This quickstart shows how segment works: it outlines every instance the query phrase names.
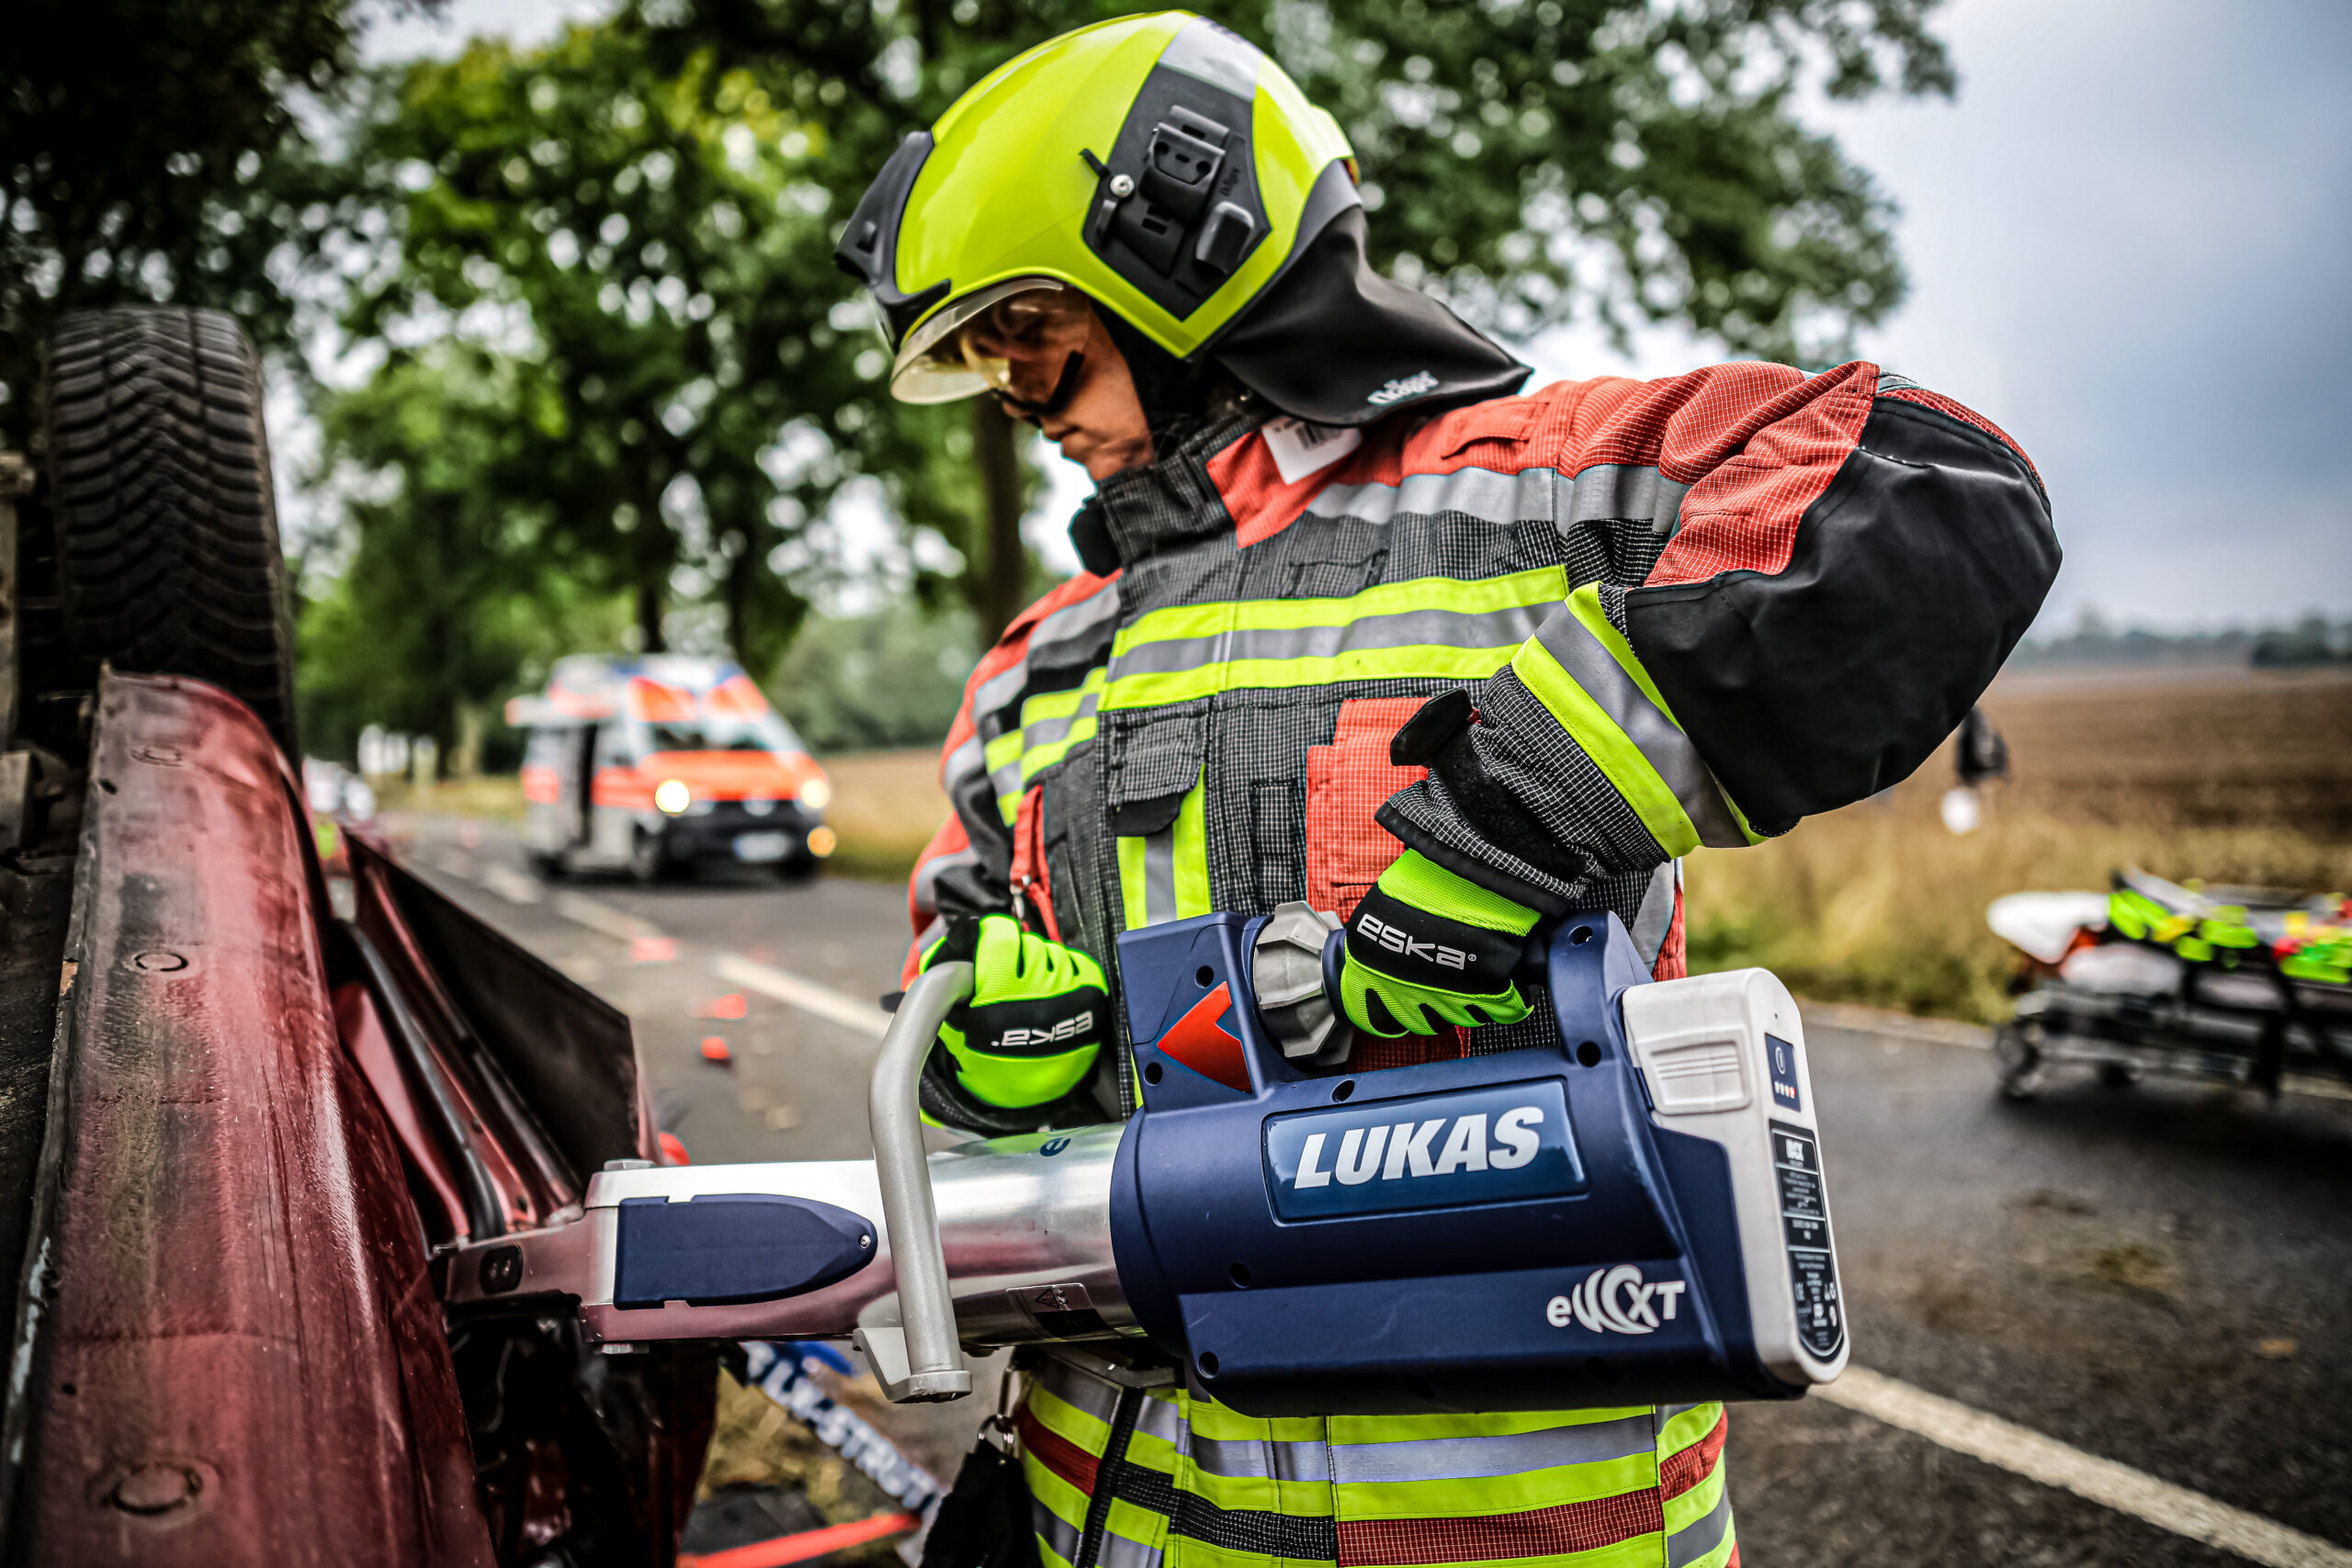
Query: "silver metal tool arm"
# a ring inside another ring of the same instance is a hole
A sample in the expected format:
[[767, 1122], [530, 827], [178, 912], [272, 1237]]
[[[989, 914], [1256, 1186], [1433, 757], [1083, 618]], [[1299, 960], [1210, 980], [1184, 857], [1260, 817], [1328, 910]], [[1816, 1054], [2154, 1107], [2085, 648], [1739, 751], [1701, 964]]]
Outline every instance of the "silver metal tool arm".
[[870, 1084], [869, 1115], [880, 1197], [893, 1252], [903, 1335], [904, 1373], [884, 1364], [898, 1347], [887, 1343], [888, 1336], [866, 1329], [859, 1337], [892, 1400], [939, 1403], [968, 1394], [973, 1380], [962, 1363], [956, 1311], [936, 1213], [918, 1100], [918, 1088], [926, 1059], [948, 1012], [974, 990], [973, 968], [967, 962], [940, 963], [916, 978], [905, 994], [885, 1035]]

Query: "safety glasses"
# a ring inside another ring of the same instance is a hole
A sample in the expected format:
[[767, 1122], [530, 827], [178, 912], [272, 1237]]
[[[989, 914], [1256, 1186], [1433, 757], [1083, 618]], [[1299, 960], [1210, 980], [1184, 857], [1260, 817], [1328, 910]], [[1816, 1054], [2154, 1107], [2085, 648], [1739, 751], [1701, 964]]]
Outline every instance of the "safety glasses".
[[896, 358], [892, 375], [892, 394], [901, 400], [921, 403], [946, 402], [993, 391], [1019, 407], [1042, 408], [1054, 402], [1072, 355], [1081, 352], [1092, 330], [1092, 309], [1083, 295], [1052, 279], [1026, 277], [994, 286], [948, 306], [912, 333]]

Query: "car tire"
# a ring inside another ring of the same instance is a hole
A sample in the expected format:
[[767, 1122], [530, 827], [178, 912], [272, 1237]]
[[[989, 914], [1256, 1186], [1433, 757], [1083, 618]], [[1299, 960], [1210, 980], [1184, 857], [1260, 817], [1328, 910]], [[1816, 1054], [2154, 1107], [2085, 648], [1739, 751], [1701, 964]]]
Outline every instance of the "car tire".
[[675, 864], [663, 847], [659, 836], [636, 829], [631, 840], [628, 861], [629, 874], [639, 883], [649, 886], [670, 880], [675, 874]]
[[2028, 1028], [2012, 1020], [1996, 1027], [1994, 1036], [1994, 1052], [2002, 1096], [2012, 1102], [2030, 1102], [2038, 1096], [2042, 1083], [2042, 1055], [2036, 1038], [2029, 1036]]
[[818, 874], [820, 863], [814, 855], [805, 852], [788, 857], [776, 863], [775, 874], [779, 881], [788, 886], [802, 886], [813, 881]]
[[569, 870], [561, 854], [535, 851], [526, 851], [524, 856], [526, 865], [531, 874], [541, 881], [553, 882], [563, 880]]
[[224, 312], [174, 307], [130, 307], [67, 313], [53, 334], [46, 403], [48, 469], [69, 684], [91, 690], [103, 664], [129, 672], [192, 676], [223, 689], [251, 707], [288, 758], [297, 756], [291, 603], [274, 502], [259, 357], [240, 325]]

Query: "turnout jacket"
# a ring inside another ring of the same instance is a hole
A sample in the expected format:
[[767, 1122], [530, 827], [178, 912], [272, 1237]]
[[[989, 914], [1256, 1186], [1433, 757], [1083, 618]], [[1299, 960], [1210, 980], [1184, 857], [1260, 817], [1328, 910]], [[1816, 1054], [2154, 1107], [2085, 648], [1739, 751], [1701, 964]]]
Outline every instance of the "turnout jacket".
[[[2041, 480], [2017, 445], [1968, 409], [1863, 362], [1809, 377], [1781, 365], [1741, 362], [1650, 383], [1603, 378], [1347, 433], [1239, 414], [1175, 441], [1151, 466], [1106, 480], [1080, 520], [1118, 565], [1064, 583], [1019, 617], [975, 670], [945, 750], [943, 779], [955, 808], [912, 875], [910, 975], [941, 915], [1007, 911], [1103, 963], [1120, 1036], [1090, 1083], [1044, 1114], [1057, 1126], [1125, 1117], [1134, 1107], [1114, 938], [1124, 929], [1218, 910], [1256, 913], [1295, 898], [1345, 918], [1403, 845], [1540, 910], [1605, 907], [1620, 915], [1660, 978], [1684, 972], [1679, 857], [1699, 844], [1741, 846], [1898, 782], [1957, 726], [2034, 616], [2060, 558]], [[1568, 1557], [1715, 1567], [1736, 1557], [1720, 1467], [1721, 1406], [1473, 1416], [1250, 1420], [1179, 1390], [1124, 1390], [1057, 1361], [1020, 1417], [1042, 1551], [1048, 1567], [1272, 1561], [1394, 1564]], [[1358, 1039], [1348, 1072], [1556, 1041], [1552, 1011], [1536, 990], [1525, 1021], [1427, 1039]], [[1390, 741], [1430, 698], [1460, 689], [1452, 726], [1424, 721], [1403, 764]], [[973, 1119], [926, 1092], [934, 1116]]]

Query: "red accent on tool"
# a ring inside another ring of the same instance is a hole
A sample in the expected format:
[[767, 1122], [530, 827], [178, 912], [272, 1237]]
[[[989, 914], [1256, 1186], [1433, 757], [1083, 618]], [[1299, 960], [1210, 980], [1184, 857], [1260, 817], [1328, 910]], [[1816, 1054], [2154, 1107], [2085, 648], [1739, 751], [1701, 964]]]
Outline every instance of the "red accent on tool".
[[1229, 984], [1219, 984], [1165, 1032], [1157, 1043], [1161, 1051], [1182, 1065], [1245, 1096], [1253, 1090], [1241, 1041], [1219, 1027], [1218, 1021], [1231, 1009]]

